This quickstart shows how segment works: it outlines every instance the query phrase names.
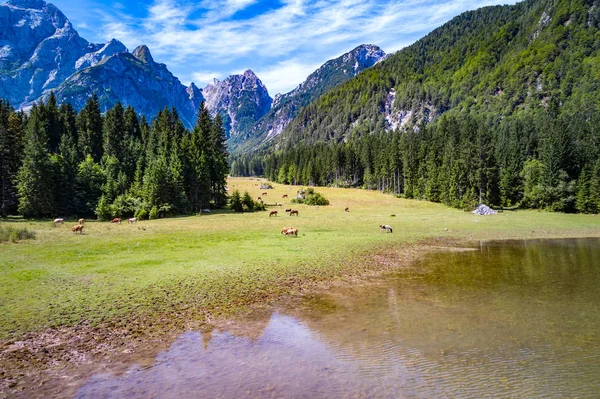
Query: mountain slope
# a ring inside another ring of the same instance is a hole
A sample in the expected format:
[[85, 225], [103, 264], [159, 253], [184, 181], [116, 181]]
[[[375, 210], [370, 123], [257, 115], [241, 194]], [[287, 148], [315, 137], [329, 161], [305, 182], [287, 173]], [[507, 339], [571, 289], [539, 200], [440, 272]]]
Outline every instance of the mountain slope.
[[600, 18], [599, 1], [572, 1], [530, 0], [511, 6], [487, 7], [460, 15], [412, 45], [400, 51], [386, 60], [327, 93], [301, 111], [298, 116], [281, 135], [278, 141], [284, 147], [300, 142], [339, 141], [347, 137], [388, 130], [430, 121], [440, 114], [464, 112], [494, 114], [503, 117], [518, 113], [535, 113], [545, 108], [549, 98], [556, 98], [567, 108], [593, 107], [600, 103], [599, 79], [600, 65], [600, 41], [598, 37]]
[[298, 113], [300, 109], [314, 100], [328, 90], [346, 81], [366, 69], [385, 59], [386, 55], [382, 49], [373, 45], [362, 45], [337, 58], [328, 61], [310, 75], [307, 79], [291, 92], [276, 96], [271, 110], [247, 131], [243, 137], [244, 143], [240, 150], [247, 149], [274, 138], [282, 132]]

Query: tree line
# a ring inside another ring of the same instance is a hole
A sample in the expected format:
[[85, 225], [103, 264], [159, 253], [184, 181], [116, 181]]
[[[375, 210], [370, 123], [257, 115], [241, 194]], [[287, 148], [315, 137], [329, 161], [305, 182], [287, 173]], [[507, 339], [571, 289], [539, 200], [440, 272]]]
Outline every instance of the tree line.
[[345, 187], [360, 187], [392, 193], [403, 197], [440, 202], [453, 207], [469, 209], [480, 203], [506, 207], [516, 206], [566, 212], [598, 213], [600, 206], [600, 116], [596, 115], [562, 113], [557, 101], [551, 101], [546, 110], [536, 113], [505, 118], [464, 113], [444, 115], [432, 123], [388, 132], [378, 132], [340, 141], [305, 143], [270, 153], [232, 156], [232, 174], [240, 176], [263, 175], [276, 182], [305, 185], [329, 185]]
[[53, 92], [45, 103], [34, 104], [28, 113], [16, 112], [7, 101], [0, 101], [0, 216], [17, 214], [35, 218], [74, 215], [102, 218], [136, 216], [140, 218], [197, 212], [207, 207], [224, 207], [227, 201], [226, 180], [228, 170], [226, 138], [220, 117], [211, 118], [203, 103], [200, 107], [195, 125], [191, 132], [185, 129], [175, 109], [165, 108], [149, 123], [144, 116], [139, 117], [133, 107], [118, 103], [103, 115], [96, 95], [91, 96], [82, 110], [78, 112], [67, 102], [58, 106]]

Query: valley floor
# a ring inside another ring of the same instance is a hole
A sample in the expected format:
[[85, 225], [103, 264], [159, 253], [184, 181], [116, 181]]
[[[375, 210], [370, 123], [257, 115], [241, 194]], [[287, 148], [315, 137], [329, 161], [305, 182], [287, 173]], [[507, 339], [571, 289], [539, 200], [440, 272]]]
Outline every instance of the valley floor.
[[[75, 220], [55, 227], [48, 221], [7, 220], [1, 223], [28, 227], [37, 232], [37, 240], [0, 245], [0, 394], [21, 392], [26, 396], [32, 381], [42, 388], [51, 374], [32, 374], [28, 369], [47, 369], [65, 376], [68, 369], [93, 364], [110, 354], [126, 358], [134, 353], [140, 345], [164, 345], [167, 336], [192, 328], [205, 328], [233, 315], [270, 306], [284, 298], [291, 298], [316, 287], [357, 281], [368, 276], [408, 265], [421, 251], [436, 246], [461, 245], [478, 240], [600, 236], [600, 219], [594, 215], [570, 215], [531, 211], [506, 212], [492, 216], [478, 216], [438, 204], [396, 198], [376, 192], [354, 189], [315, 188], [331, 201], [329, 206], [313, 207], [289, 203], [300, 187], [277, 185], [271, 190], [262, 190], [258, 179], [230, 178], [229, 190], [247, 191], [255, 198], [261, 196], [268, 206], [280, 201], [283, 207], [269, 206], [268, 210], [278, 210], [278, 216], [270, 217], [268, 212], [238, 214], [227, 211], [216, 211], [209, 214], [117, 225], [101, 222], [86, 222], [84, 235], [70, 233]], [[284, 237], [279, 233], [283, 227], [299, 228], [298, 237]], [[381, 233], [380, 224], [393, 226], [393, 234]], [[285, 208], [297, 209], [300, 216], [287, 216]]]

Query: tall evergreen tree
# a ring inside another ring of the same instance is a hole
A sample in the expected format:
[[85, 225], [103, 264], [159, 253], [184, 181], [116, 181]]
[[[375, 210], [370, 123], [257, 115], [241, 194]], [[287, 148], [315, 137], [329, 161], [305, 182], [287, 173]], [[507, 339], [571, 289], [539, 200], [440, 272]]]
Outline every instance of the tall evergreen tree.
[[102, 156], [103, 148], [103, 120], [97, 95], [94, 93], [88, 100], [78, 116], [77, 122], [79, 135], [79, 149], [82, 159], [90, 154], [95, 162], [99, 162]]
[[104, 155], [115, 157], [120, 162], [123, 158], [123, 151], [124, 153], [123, 143], [126, 131], [124, 117], [124, 112], [125, 112], [121, 103], [117, 102], [114, 107], [107, 111], [104, 119], [103, 128], [103, 147]]
[[0, 216], [6, 216], [17, 211], [17, 188], [16, 184], [17, 174], [22, 162], [23, 152], [23, 129], [22, 118], [14, 112], [13, 108], [5, 101], [0, 100]]
[[213, 198], [213, 201], [216, 207], [221, 207], [225, 206], [227, 201], [226, 188], [226, 179], [229, 172], [228, 156], [226, 140], [227, 140], [225, 131], [223, 127], [221, 117], [217, 114], [214, 120], [210, 134], [210, 146], [212, 150], [211, 171], [211, 182]]
[[18, 173], [17, 179], [18, 197], [19, 202], [18, 211], [27, 217], [34, 217], [51, 216], [54, 212], [54, 200], [53, 196], [55, 187], [53, 180], [54, 172], [53, 166], [49, 157], [48, 138], [47, 133], [44, 128], [43, 115], [44, 117], [43, 107], [34, 105], [31, 111], [26, 130], [23, 163]]

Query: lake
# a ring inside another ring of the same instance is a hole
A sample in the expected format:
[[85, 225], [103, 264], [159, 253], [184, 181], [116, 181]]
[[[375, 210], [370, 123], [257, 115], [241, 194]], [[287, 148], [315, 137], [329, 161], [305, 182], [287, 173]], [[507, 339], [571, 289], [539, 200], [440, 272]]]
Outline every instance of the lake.
[[297, 308], [281, 310], [211, 332], [188, 332], [177, 339], [148, 366], [133, 365], [122, 375], [96, 374], [77, 391], [77, 398], [119, 397], [124, 398], [398, 398], [525, 398], [591, 398], [600, 396], [600, 239], [570, 239], [491, 242], [463, 251], [440, 251], [427, 254], [412, 268], [366, 284], [336, 288], [328, 292], [306, 297]]

